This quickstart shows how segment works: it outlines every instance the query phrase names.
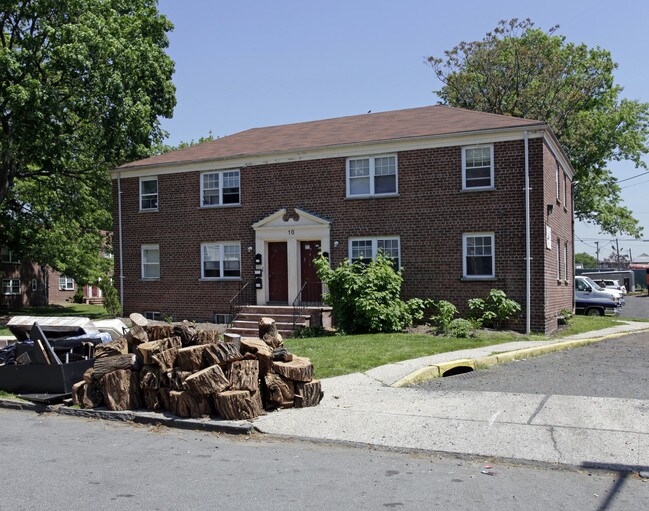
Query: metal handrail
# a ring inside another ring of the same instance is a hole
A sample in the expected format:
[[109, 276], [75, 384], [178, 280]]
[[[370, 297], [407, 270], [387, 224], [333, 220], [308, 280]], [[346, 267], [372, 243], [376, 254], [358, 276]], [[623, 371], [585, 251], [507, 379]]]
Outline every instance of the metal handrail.
[[228, 326], [231, 326], [239, 315], [244, 306], [253, 304], [256, 300], [255, 294], [254, 279], [244, 284], [229, 302], [229, 319]]
[[294, 300], [292, 304], [292, 320], [293, 330], [295, 330], [297, 320], [303, 313], [307, 306], [311, 306], [322, 305], [322, 300], [314, 301], [303, 301], [302, 298], [303, 293], [306, 287], [311, 284], [311, 285], [318, 284], [322, 287], [322, 282], [310, 282], [306, 281], [302, 286], [299, 292]]

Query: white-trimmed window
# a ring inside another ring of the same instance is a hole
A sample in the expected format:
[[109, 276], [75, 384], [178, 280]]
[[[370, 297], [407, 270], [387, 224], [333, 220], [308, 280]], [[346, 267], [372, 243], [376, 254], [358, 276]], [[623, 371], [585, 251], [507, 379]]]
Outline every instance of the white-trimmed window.
[[75, 284], [74, 279], [63, 276], [59, 276], [59, 288], [60, 290], [69, 291], [74, 291], [75, 287]]
[[2, 279], [2, 294], [7, 295], [20, 295], [20, 279]]
[[561, 167], [558, 160], [555, 160], [556, 164], [556, 173], [555, 177], [556, 185], [556, 198], [557, 202], [561, 203], [560, 190]]
[[158, 244], [147, 244], [141, 246], [141, 273], [142, 279], [146, 279], [151, 280], [160, 278], [160, 249]]
[[154, 311], [145, 311], [144, 313], [144, 317], [149, 320], [158, 321], [162, 319], [162, 316], [160, 312]]
[[142, 177], [139, 182], [140, 188], [140, 210], [144, 211], [147, 210], [158, 210], [158, 181], [157, 177]]
[[233, 205], [240, 204], [240, 170], [231, 170], [233, 171], [213, 172], [205, 172], [201, 174], [201, 206], [206, 207], [212, 206]]
[[493, 233], [467, 233], [463, 235], [463, 276], [466, 278], [491, 278], [495, 277], [495, 238]]
[[347, 160], [347, 197], [375, 196], [396, 194], [398, 190], [397, 182], [398, 180], [398, 167], [396, 155], [384, 155], [364, 158], [351, 158]]
[[462, 148], [462, 169], [463, 189], [467, 190], [494, 189], [493, 145], [481, 145], [479, 146], [471, 146]]
[[564, 279], [568, 281], [568, 272], [569, 268], [568, 259], [569, 261], [568, 254], [568, 244], [566, 241], [564, 244]]
[[568, 204], [568, 179], [566, 174], [564, 172], [563, 179], [563, 200], [564, 208], [566, 208], [567, 210]]
[[7, 246], [2, 246], [0, 249], [0, 262], [5, 263], [19, 263], [19, 260], [13, 252]]
[[202, 279], [218, 279], [241, 278], [241, 249], [239, 243], [229, 242], [221, 243], [201, 243], [201, 275]]
[[349, 240], [349, 257], [352, 262], [362, 261], [363, 260], [368, 261], [376, 258], [377, 254], [381, 253], [386, 257], [392, 261], [395, 270], [398, 270], [400, 266], [400, 239], [397, 237], [374, 237], [370, 238], [357, 238]]
[[557, 280], [561, 280], [561, 243], [559, 238], [557, 238], [556, 243], [556, 249], [557, 271]]

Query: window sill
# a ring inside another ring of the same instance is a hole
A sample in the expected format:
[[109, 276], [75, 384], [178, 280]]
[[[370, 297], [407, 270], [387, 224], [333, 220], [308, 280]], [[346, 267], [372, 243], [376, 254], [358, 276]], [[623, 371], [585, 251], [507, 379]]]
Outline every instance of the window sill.
[[140, 208], [139, 213], [152, 213], [159, 212], [159, 209], [157, 208], [155, 209], [141, 209]]
[[240, 277], [220, 277], [218, 278], [202, 278], [198, 279], [200, 283], [201, 282], [233, 282], [240, 281], [244, 280]]
[[492, 187], [486, 187], [466, 188], [462, 188], [461, 191], [462, 193], [469, 192], [478, 192], [489, 191], [493, 191], [495, 190], [495, 186], [490, 186]]
[[241, 202], [236, 204], [232, 204], [216, 205], [202, 205], [197, 209], [219, 209], [226, 208], [224, 209], [231, 208], [242, 207], [242, 206]]
[[460, 278], [461, 283], [462, 282], [495, 282], [498, 280], [497, 278], [492, 276], [478, 277], [467, 277], [465, 276]]
[[158, 278], [142, 278], [141, 277], [140, 282], [158, 282], [162, 279]]
[[371, 199], [394, 198], [400, 197], [400, 195], [397, 191], [397, 193], [382, 194], [366, 195], [347, 195], [344, 200], [348, 200]]

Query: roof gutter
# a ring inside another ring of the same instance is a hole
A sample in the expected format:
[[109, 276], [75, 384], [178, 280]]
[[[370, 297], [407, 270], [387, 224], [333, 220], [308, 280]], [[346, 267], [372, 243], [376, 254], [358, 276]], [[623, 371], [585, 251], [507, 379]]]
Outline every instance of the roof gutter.
[[525, 293], [526, 307], [526, 334], [531, 333], [531, 246], [530, 223], [530, 196], [529, 173], [529, 149], [528, 132], [527, 129], [524, 133], [525, 184], [525, 252], [526, 270]]

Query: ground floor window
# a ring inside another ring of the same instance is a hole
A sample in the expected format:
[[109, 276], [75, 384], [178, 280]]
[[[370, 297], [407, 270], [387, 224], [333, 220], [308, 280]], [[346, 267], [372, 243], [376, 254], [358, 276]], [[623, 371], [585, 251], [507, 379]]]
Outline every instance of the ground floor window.
[[202, 272], [201, 277], [204, 279], [216, 279], [241, 278], [241, 251], [239, 243], [225, 242], [223, 243], [203, 243], [201, 246], [201, 266]]
[[390, 259], [397, 270], [400, 266], [400, 239], [397, 237], [373, 237], [371, 238], [358, 238], [350, 239], [349, 246], [349, 257], [352, 262], [365, 260], [367, 261], [376, 258], [377, 254], [381, 253], [386, 257]]
[[160, 250], [158, 244], [141, 245], [141, 273], [142, 279], [160, 279]]
[[59, 289], [62, 290], [69, 291], [73, 291], [75, 288], [75, 283], [73, 279], [64, 276], [60, 276], [59, 279]]
[[494, 238], [494, 233], [468, 233], [463, 235], [463, 274], [465, 278], [491, 278], [495, 277]]
[[20, 295], [20, 279], [2, 279], [2, 293], [5, 295]]

